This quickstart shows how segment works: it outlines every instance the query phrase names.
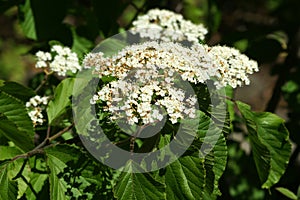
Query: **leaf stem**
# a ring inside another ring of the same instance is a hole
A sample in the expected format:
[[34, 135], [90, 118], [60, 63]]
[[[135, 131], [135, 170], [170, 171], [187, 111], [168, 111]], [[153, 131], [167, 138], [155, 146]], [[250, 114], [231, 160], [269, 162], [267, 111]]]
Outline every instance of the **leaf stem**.
[[44, 70], [45, 74], [45, 76], [41, 83], [40, 84], [34, 91], [37, 93], [46, 83], [49, 77], [50, 74], [51, 76], [52, 72], [48, 72], [47, 70]]

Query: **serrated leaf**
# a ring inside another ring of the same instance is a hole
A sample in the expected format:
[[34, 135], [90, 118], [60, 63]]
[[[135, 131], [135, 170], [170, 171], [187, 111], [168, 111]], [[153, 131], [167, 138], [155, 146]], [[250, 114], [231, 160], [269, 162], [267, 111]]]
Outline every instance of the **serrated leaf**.
[[280, 192], [282, 194], [290, 199], [295, 200], [297, 200], [298, 199], [296, 195], [291, 191], [285, 188], [281, 187], [277, 187], [276, 190]]
[[0, 188], [1, 186], [0, 193], [0, 200], [17, 199], [17, 182], [10, 179], [9, 180], [8, 174], [9, 168], [8, 168], [11, 163], [12, 162], [5, 162], [0, 165]]
[[139, 167], [131, 161], [126, 167], [128, 167], [128, 171], [132, 172], [126, 172], [122, 173], [120, 177], [118, 178], [118, 182], [115, 188], [114, 189], [115, 197], [119, 200], [137, 200], [141, 199], [150, 200], [161, 200], [165, 199], [164, 192], [164, 185], [154, 180], [152, 176], [150, 174], [146, 173], [133, 173], [132, 171], [135, 171], [134, 168]]
[[[48, 176], [47, 174], [43, 174], [31, 173], [30, 176], [30, 183], [35, 192], [38, 193], [42, 190], [42, 186], [43, 187], [46, 180], [47, 180]], [[29, 187], [28, 187], [26, 191], [25, 190], [27, 200], [36, 200], [37, 197], [35, 195]]]
[[[199, 129], [198, 133], [201, 144], [201, 152], [205, 159], [205, 168], [206, 172], [204, 198], [205, 199], [209, 198], [212, 199], [216, 198], [216, 195], [222, 195], [218, 187], [219, 183], [219, 180], [224, 172], [226, 167], [227, 161], [227, 149], [226, 140], [224, 136], [224, 132], [228, 130], [228, 127], [221, 129], [217, 123], [216, 125], [211, 118], [206, 115], [202, 113], [201, 116], [201, 120], [199, 124]], [[225, 122], [224, 127], [228, 125]]]
[[50, 186], [50, 198], [51, 200], [62, 199], [69, 199], [71, 198], [66, 195], [67, 189], [67, 183], [62, 180], [59, 179], [57, 175], [62, 172], [66, 165], [62, 160], [61, 160], [54, 156], [56, 155], [47, 154], [47, 164], [49, 167], [50, 172], [49, 176]]
[[50, 198], [51, 200], [64, 199], [70, 199], [70, 197], [66, 195], [68, 184], [67, 182], [63, 180], [58, 177], [58, 174], [63, 173], [65, 168], [67, 167], [66, 163], [71, 160], [77, 158], [76, 154], [78, 155], [75, 149], [65, 145], [61, 145], [59, 146], [47, 148], [45, 150], [47, 158], [47, 165], [49, 168], [50, 172], [49, 176], [50, 186]]
[[[0, 161], [3, 160], [10, 160], [16, 156], [22, 154], [22, 152], [18, 149], [16, 147], [6, 146], [0, 146]], [[17, 160], [16, 160], [8, 162], [7, 169], [8, 172], [7, 175], [9, 179], [10, 180], [11, 180], [18, 174], [22, 167], [24, 160], [20, 159], [19, 159]], [[18, 178], [16, 180], [18, 188], [18, 198], [22, 196], [25, 192], [28, 187], [28, 186], [22, 179]], [[22, 172], [22, 174], [29, 182], [30, 178], [29, 176], [30, 170], [30, 168], [28, 164], [26, 164]]]
[[272, 113], [264, 112], [252, 112], [249, 105], [241, 102], [237, 102], [237, 105], [244, 118], [245, 118], [248, 131], [254, 159], [259, 177], [262, 183], [262, 188], [269, 188], [276, 183], [277, 183], [285, 171], [288, 163], [291, 151], [291, 144], [289, 140], [289, 133], [286, 128], [284, 124], [284, 120]]
[[47, 108], [47, 112], [49, 124], [53, 124], [56, 118], [60, 117], [64, 112], [65, 114], [66, 109], [71, 103], [70, 98], [72, 94], [73, 90], [73, 87], [75, 79], [71, 78], [67, 78], [60, 83], [55, 90], [54, 96], [53, 100], [50, 101]]
[[186, 156], [180, 158], [174, 162], [170, 165], [166, 167], [165, 181], [166, 189], [166, 194], [167, 200], [178, 200], [185, 199], [189, 200], [199, 199], [203, 199], [203, 196], [205, 184], [205, 175], [204, 160], [199, 157], [195, 156]]
[[221, 195], [221, 191], [220, 193], [218, 186], [219, 184], [219, 180], [223, 174], [225, 170], [227, 162], [227, 148], [226, 141], [223, 134], [221, 134], [218, 140], [211, 151], [205, 156], [206, 182], [205, 188], [205, 192], [206, 196], [210, 196], [210, 199], [214, 199], [217, 195]]
[[35, 95], [35, 92], [31, 89], [20, 84], [15, 82], [4, 82], [0, 87], [0, 91], [3, 91], [8, 94], [14, 97], [23, 101], [24, 102], [28, 101], [31, 97]]
[[[80, 149], [71, 146], [65, 145], [56, 145], [58, 146], [46, 148], [45, 150], [47, 158], [47, 164], [50, 170], [49, 178], [50, 184], [50, 195], [51, 199], [70, 199], [71, 197], [89, 199], [105, 199], [109, 199], [111, 195], [109, 193], [110, 189], [109, 188], [110, 184], [109, 180], [106, 180], [108, 174], [111, 174], [107, 171], [102, 172], [103, 168], [96, 168], [88, 158], [82, 153]], [[87, 188], [92, 188], [93, 191], [91, 191]]]
[[10, 140], [14, 142], [17, 146], [25, 152], [32, 150], [34, 146], [33, 142], [34, 132], [32, 122], [28, 116], [27, 111], [25, 107], [21, 102], [16, 99], [5, 93], [0, 91], [0, 115], [2, 115], [5, 117], [0, 118], [0, 133]]

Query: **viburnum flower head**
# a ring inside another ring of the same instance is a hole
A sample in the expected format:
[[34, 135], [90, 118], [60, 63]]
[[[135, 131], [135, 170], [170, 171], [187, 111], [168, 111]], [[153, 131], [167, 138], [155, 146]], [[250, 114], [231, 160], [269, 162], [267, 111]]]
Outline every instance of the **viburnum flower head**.
[[190, 47], [186, 47], [178, 43], [170, 42], [163, 42], [151, 41], [132, 45], [126, 47], [113, 56], [107, 57], [106, 58], [102, 52], [87, 54], [83, 61], [83, 68], [89, 68], [94, 67], [96, 72], [100, 77], [108, 75], [119, 78], [124, 78], [131, 69], [149, 67], [154, 66], [160, 69], [171, 69], [181, 75], [183, 79], [193, 83], [203, 83], [208, 80], [213, 76], [219, 76], [217, 68], [212, 66], [212, 61], [203, 47], [199, 45], [193, 45]]
[[[109, 111], [111, 114], [111, 120], [121, 120], [126, 121], [129, 125], [138, 124], [146, 125], [157, 122], [162, 120], [168, 114], [169, 119], [173, 124], [184, 118], [196, 118], [196, 97], [187, 93], [184, 89], [177, 87], [174, 83], [174, 77], [170, 77], [168, 71], [162, 71], [149, 66], [148, 67], [131, 70], [127, 77], [111, 82], [103, 87], [102, 89], [95, 94], [91, 100], [91, 104], [95, 104], [98, 102], [106, 102], [105, 111]], [[173, 71], [173, 75], [177, 72]]]
[[[153, 106], [163, 107], [171, 122], [175, 123], [182, 119], [184, 115], [190, 117], [195, 116], [195, 112], [191, 109], [195, 104], [195, 98], [185, 96], [184, 91], [174, 86], [174, 74], [179, 75], [182, 80], [194, 84], [205, 83], [212, 78], [215, 82], [216, 87], [219, 88], [229, 85], [234, 88], [243, 84], [249, 84], [248, 74], [258, 71], [257, 63], [235, 49], [221, 46], [210, 47], [206, 45], [197, 44], [187, 47], [179, 43], [150, 41], [131, 45], [124, 48], [112, 56], [105, 56], [103, 52], [91, 53], [84, 58], [83, 63], [83, 68], [93, 68], [94, 73], [99, 75], [100, 78], [107, 76], [111, 76], [116, 78], [116, 80], [106, 85], [99, 91], [94, 96], [91, 100], [91, 104], [95, 104], [99, 101], [107, 103], [105, 110], [113, 114], [111, 119], [115, 120], [121, 118], [126, 118], [129, 124], [140, 123], [146, 124], [151, 123], [162, 118], [162, 110], [156, 109]], [[136, 79], [129, 80], [128, 77], [134, 77], [144, 80], [137, 83]], [[138, 75], [132, 76], [133, 71]]]
[[188, 20], [185, 20], [181, 14], [178, 14], [168, 10], [160, 9], [151, 9], [144, 15], [138, 16], [137, 20], [134, 21], [131, 31], [136, 34], [138, 33], [141, 38], [148, 38], [153, 40], [172, 41], [178, 41], [176, 42], [184, 41], [188, 41], [193, 43], [197, 43], [200, 41], [204, 40], [205, 36], [208, 32], [206, 28], [201, 24], [195, 24]]
[[187, 117], [194, 118], [196, 116], [194, 108], [197, 102], [193, 95], [189, 95], [181, 88], [174, 84], [174, 76], [178, 76], [181, 80], [196, 83], [203, 83], [212, 76], [217, 75], [217, 70], [209, 65], [213, 62], [206, 56], [204, 48], [197, 48], [197, 52], [194, 47], [188, 48], [176, 43], [168, 42], [156, 42], [152, 41], [133, 45], [126, 47], [113, 56], [105, 57], [102, 52], [96, 53], [91, 53], [86, 56], [83, 62], [85, 68], [94, 68], [94, 73], [98, 74], [100, 78], [104, 76], [112, 76], [117, 78], [117, 80], [109, 83], [96, 93], [91, 100], [92, 105], [100, 101], [106, 102], [105, 110], [112, 113], [111, 119], [114, 120], [127, 118], [126, 119], [129, 124], [140, 123], [147, 124], [162, 120], [164, 115], [168, 115], [169, 119], [172, 123], [176, 123], [181, 119]]
[[71, 51], [72, 50], [68, 47], [63, 47], [59, 45], [53, 45], [50, 52], [37, 51], [36, 55], [37, 59], [36, 68], [44, 68], [49, 67], [50, 71], [56, 72], [59, 76], [66, 76], [67, 71], [72, 71], [70, 72], [75, 73], [81, 70], [81, 65], [79, 64], [79, 60], [77, 54]]

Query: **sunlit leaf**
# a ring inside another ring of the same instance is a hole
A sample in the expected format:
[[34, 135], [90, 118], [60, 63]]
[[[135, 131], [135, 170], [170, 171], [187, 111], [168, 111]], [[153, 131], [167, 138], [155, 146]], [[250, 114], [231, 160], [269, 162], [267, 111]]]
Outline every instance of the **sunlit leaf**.
[[75, 79], [71, 78], [67, 78], [60, 83], [55, 90], [54, 96], [53, 100], [50, 101], [47, 108], [47, 112], [49, 123], [50, 124], [52, 124], [56, 118], [60, 117], [60, 115], [64, 114], [66, 110], [67, 107], [70, 106], [71, 103], [70, 98], [72, 94], [73, 90], [73, 87]]
[[103, 199], [106, 195], [108, 200], [112, 195], [110, 194], [111, 188], [111, 183], [109, 179], [111, 179], [109, 170], [106, 168], [101, 168], [99, 163], [96, 165], [83, 154], [79, 148], [74, 147], [67, 145], [56, 145], [58, 146], [46, 148], [45, 150], [47, 158], [47, 165], [50, 170], [49, 178], [50, 184], [50, 194], [51, 200], [62, 199], [69, 199], [72, 197], [76, 198], [91, 199]]
[[17, 199], [17, 182], [10, 179], [9, 180], [8, 174], [10, 162], [5, 162], [1, 164], [0, 165], [0, 184], [1, 188], [0, 193], [0, 200]]
[[[20, 150], [15, 147], [5, 146], [0, 146], [0, 161], [4, 161], [5, 164], [7, 165], [3, 166], [7, 172], [6, 176], [9, 181], [10, 182], [14, 184], [14, 182], [16, 182], [17, 188], [17, 194], [18, 198], [22, 196], [25, 192], [28, 187], [28, 185], [20, 178], [15, 179], [17, 180], [13, 180], [20, 171], [24, 162], [24, 159], [12, 160], [15, 156], [23, 154]], [[22, 174], [25, 179], [29, 181], [30, 179], [29, 175], [30, 171], [29, 165], [27, 164], [26, 164], [23, 169]], [[3, 190], [7, 189], [7, 185], [2, 188], [1, 187], [2, 185], [0, 184], [0, 188]], [[4, 160], [9, 160], [9, 162], [5, 162], [6, 161]], [[1, 189], [0, 192], [1, 194]]]
[[120, 200], [137, 200], [141, 199], [150, 200], [160, 200], [165, 199], [164, 194], [164, 185], [156, 181], [152, 178], [150, 174], [144, 173], [134, 173], [136, 167], [138, 167], [137, 165], [132, 162], [130, 162], [127, 167], [129, 172], [125, 172], [121, 174], [121, 175], [118, 179], [118, 183], [114, 189], [115, 195], [116, 198]]
[[280, 192], [282, 194], [290, 199], [295, 200], [299, 199], [298, 198], [293, 192], [286, 188], [281, 187], [277, 187], [276, 190]]
[[249, 105], [241, 102], [237, 102], [237, 105], [244, 118], [245, 118], [254, 159], [259, 177], [262, 183], [262, 188], [269, 188], [276, 183], [277, 183], [285, 171], [288, 163], [291, 151], [291, 144], [289, 140], [289, 134], [284, 124], [284, 120], [274, 114], [266, 112], [252, 112]]
[[192, 200], [197, 199], [202, 199], [204, 191], [205, 183], [205, 177], [206, 175], [204, 163], [204, 159], [194, 156], [187, 156], [180, 158], [167, 167], [166, 168], [165, 182], [166, 186], [166, 195], [168, 200], [173, 200], [188, 199]]

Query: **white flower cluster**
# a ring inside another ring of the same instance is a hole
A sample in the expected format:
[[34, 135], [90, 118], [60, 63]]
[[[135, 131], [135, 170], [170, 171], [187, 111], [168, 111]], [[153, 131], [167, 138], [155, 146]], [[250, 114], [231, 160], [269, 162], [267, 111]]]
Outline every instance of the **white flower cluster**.
[[86, 68], [95, 67], [95, 73], [98, 73], [100, 77], [110, 75], [121, 79], [127, 76], [128, 72], [133, 69], [155, 66], [160, 69], [173, 70], [181, 75], [183, 80], [186, 80], [193, 83], [203, 83], [211, 77], [214, 76], [218, 77], [218, 69], [212, 66], [212, 61], [203, 47], [199, 45], [193, 45], [191, 48], [185, 47], [177, 43], [169, 42], [158, 42], [152, 41], [133, 45], [126, 47], [115, 55], [111, 57], [105, 57], [102, 52], [96, 53], [91, 53], [86, 56], [83, 62], [83, 66]]
[[[172, 123], [176, 123], [185, 116], [192, 118], [195, 114], [192, 108], [194, 107], [197, 99], [186, 97], [184, 91], [175, 88], [173, 75], [178, 74], [182, 80], [197, 84], [198, 83], [204, 83], [212, 77], [216, 79], [215, 85], [219, 88], [229, 85], [234, 88], [250, 82], [247, 74], [251, 74], [258, 70], [257, 63], [233, 48], [219, 46], [209, 47], [207, 45], [195, 44], [189, 48], [177, 43], [169, 42], [160, 42], [152, 41], [128, 46], [114, 55], [106, 57], [102, 52], [96, 53], [91, 53], [86, 56], [83, 62], [84, 68], [93, 68], [95, 74], [98, 74], [100, 78], [104, 76], [112, 76], [118, 79], [102, 88], [91, 100], [91, 105], [99, 101], [104, 101], [108, 104], [106, 110], [113, 114], [112, 119], [126, 119], [129, 124], [140, 123], [147, 124], [163, 118], [163, 112], [155, 107], [156, 106], [164, 108]], [[131, 75], [135, 71], [135, 76]]]
[[242, 54], [236, 49], [224, 46], [216, 46], [210, 47], [205, 44], [205, 48], [210, 56], [211, 56], [215, 66], [219, 69], [220, 76], [218, 84], [222, 87], [229, 85], [235, 88], [238, 86], [242, 86], [243, 84], [247, 85], [251, 84], [247, 74], [253, 74], [254, 72], [258, 72], [258, 65], [256, 61], [249, 59], [246, 55]]
[[33, 122], [34, 126], [43, 124], [44, 119], [42, 112], [44, 108], [44, 106], [48, 104], [48, 97], [42, 97], [38, 95], [37, 95], [33, 97], [27, 102], [26, 101], [26, 106], [28, 110], [28, 114], [31, 119]]
[[51, 53], [47, 52], [39, 51], [36, 54], [37, 59], [36, 68], [44, 68], [49, 67], [51, 71], [55, 72], [60, 76], [66, 76], [67, 71], [71, 71], [72, 73], [76, 73], [76, 72], [81, 70], [81, 68], [77, 54], [71, 51], [71, 49], [67, 47], [63, 47], [59, 45], [53, 45], [51, 49]]
[[122, 119], [131, 125], [140, 123], [145, 124], [155, 123], [162, 120], [166, 114], [169, 116], [169, 120], [174, 124], [178, 122], [179, 120], [187, 117], [192, 118], [196, 118], [195, 107], [197, 100], [195, 96], [189, 95], [182, 89], [180, 87], [176, 87], [174, 83], [175, 72], [171, 70], [166, 71], [161, 71], [154, 65], [134, 70], [124, 79], [114, 81], [105, 86], [92, 97], [91, 104], [95, 104], [98, 100], [105, 101], [107, 106], [103, 109], [112, 113], [111, 120], [118, 120]]
[[161, 39], [159, 40], [166, 41], [189, 41], [197, 44], [200, 40], [204, 40], [205, 36], [208, 32], [206, 28], [201, 24], [197, 25], [188, 20], [185, 20], [181, 14], [178, 14], [168, 10], [152, 9], [144, 15], [138, 16], [137, 20], [133, 22], [132, 33], [139, 33], [141, 38], [148, 38], [156, 40]]

